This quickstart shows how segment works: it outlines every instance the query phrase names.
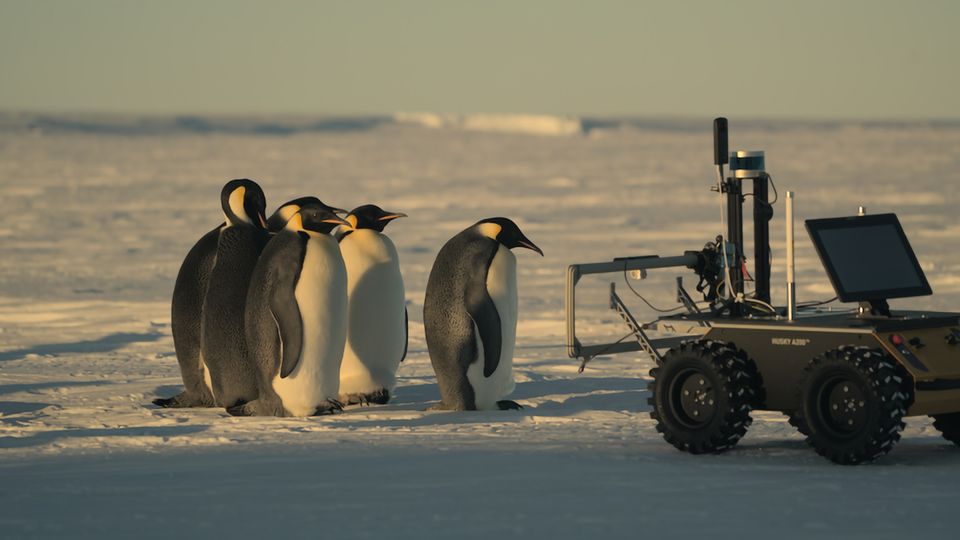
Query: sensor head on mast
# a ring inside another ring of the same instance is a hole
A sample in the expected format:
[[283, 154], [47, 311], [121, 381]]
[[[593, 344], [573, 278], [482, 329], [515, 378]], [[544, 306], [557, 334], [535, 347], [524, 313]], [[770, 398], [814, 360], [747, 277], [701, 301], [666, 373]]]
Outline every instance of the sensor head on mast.
[[761, 178], [765, 173], [764, 151], [751, 151], [739, 150], [741, 151], [731, 152], [729, 158], [729, 169], [733, 174], [735, 178], [744, 179]]
[[719, 117], [714, 119], [714, 162], [716, 166], [721, 166], [727, 163], [728, 145], [728, 123], [726, 118]]

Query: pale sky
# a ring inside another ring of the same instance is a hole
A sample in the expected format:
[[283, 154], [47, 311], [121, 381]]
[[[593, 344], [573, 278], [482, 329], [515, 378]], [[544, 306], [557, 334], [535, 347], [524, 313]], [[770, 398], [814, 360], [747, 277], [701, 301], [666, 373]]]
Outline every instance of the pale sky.
[[356, 1], [342, 2], [203, 0], [127, 1], [123, 0], [43, 1], [0, 0], [0, 110], [171, 113], [244, 113], [387, 114], [397, 111], [496, 112], [683, 117], [723, 115], [759, 118], [959, 119], [960, 107], [960, 0], [892, 1], [603, 1], [515, 0], [455, 1]]

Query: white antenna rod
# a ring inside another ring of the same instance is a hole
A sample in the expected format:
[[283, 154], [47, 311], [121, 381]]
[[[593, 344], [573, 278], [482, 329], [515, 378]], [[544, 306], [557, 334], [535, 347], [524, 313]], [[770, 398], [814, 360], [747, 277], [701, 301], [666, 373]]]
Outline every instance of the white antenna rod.
[[787, 286], [787, 313], [788, 321], [794, 322], [796, 316], [796, 298], [794, 258], [794, 225], [793, 212], [794, 192], [786, 191], [786, 264]]

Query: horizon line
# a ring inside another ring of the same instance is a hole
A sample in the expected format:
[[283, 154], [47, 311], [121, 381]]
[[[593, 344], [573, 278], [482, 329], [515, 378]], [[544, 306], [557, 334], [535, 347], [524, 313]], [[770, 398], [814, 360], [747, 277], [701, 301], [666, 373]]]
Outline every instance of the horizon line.
[[[681, 122], [716, 118], [716, 115], [691, 113], [648, 114], [644, 113], [620, 113], [614, 114], [592, 113], [563, 113], [480, 111], [460, 112], [436, 110], [399, 110], [388, 112], [272, 111], [159, 111], [137, 110], [81, 109], [24, 109], [0, 107], [0, 116], [73, 116], [171, 119], [197, 117], [202, 118], [246, 119], [263, 118], [372, 119], [395, 120], [399, 114], [416, 114], [470, 117], [483, 115], [513, 117], [527, 116], [549, 118], [565, 118], [583, 120], [639, 120]], [[892, 116], [800, 116], [755, 114], [757, 115], [719, 115], [746, 122], [827, 123], [943, 123], [947, 124], [960, 123], [960, 117]]]

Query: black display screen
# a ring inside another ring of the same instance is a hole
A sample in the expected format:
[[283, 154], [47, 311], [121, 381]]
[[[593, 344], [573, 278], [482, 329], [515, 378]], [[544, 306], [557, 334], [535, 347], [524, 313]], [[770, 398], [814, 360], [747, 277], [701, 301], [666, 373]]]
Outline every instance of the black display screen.
[[806, 227], [840, 300], [846, 302], [895, 298], [928, 295], [932, 292], [914, 253], [895, 214], [879, 214], [864, 216], [810, 220], [806, 220]]

